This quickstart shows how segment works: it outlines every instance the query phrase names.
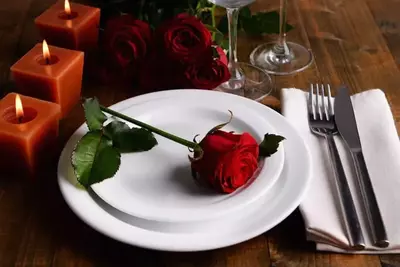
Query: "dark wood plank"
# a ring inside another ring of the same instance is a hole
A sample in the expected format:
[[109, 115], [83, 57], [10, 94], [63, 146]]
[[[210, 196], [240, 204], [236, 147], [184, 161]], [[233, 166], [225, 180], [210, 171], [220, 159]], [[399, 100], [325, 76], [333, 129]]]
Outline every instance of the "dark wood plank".
[[385, 38], [388, 47], [398, 66], [400, 66], [400, 49], [399, 45], [400, 41], [400, 19], [398, 15], [398, 10], [400, 10], [400, 1], [394, 0], [387, 0], [383, 1], [375, 0], [366, 0], [366, 2], [369, 7], [377, 25]]
[[[396, 11], [400, 9], [400, 1], [394, 0], [379, 1], [377, 0], [366, 0], [366, 2], [369, 7], [377, 25], [379, 28], [386, 41], [386, 43], [398, 67], [400, 67], [400, 19], [398, 15], [398, 11]], [[389, 267], [400, 266], [400, 255], [380, 255], [381, 262], [383, 267]], [[394, 110], [397, 121], [400, 116], [399, 111], [400, 110], [395, 108]]]
[[335, 87], [343, 83], [349, 85], [353, 92], [358, 92], [373, 88], [380, 88], [386, 93], [397, 123], [399, 119], [400, 97], [397, 90], [400, 79], [398, 69], [392, 55], [385, 42], [366, 3], [362, 0], [349, 1], [312, 0], [299, 2], [300, 7], [308, 15], [304, 15], [307, 31], [316, 59], [316, 63], [321, 74], [322, 81], [331, 82]]
[[400, 266], [400, 255], [397, 255], [389, 254], [387, 255], [381, 255], [380, 257], [382, 265], [382, 267], [396, 267]]

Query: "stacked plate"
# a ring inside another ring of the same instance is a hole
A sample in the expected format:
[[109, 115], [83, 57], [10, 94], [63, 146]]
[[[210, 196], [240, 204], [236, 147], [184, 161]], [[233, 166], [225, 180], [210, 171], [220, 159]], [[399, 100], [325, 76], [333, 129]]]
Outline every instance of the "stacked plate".
[[310, 176], [310, 158], [304, 142], [297, 133], [280, 114], [256, 102], [234, 95], [211, 91], [187, 89], [166, 91], [148, 94], [123, 101], [110, 108], [189, 140], [199, 133], [198, 141], [214, 126], [227, 121], [230, 115], [229, 110], [234, 114], [233, 121], [223, 129], [240, 133], [249, 132], [258, 142], [262, 141], [264, 134], [271, 133], [283, 135], [286, 139], [280, 146], [278, 152], [261, 162], [258, 174], [242, 188], [229, 195], [218, 194], [197, 185], [192, 178], [188, 157], [190, 153], [187, 148], [157, 135], [158, 145], [148, 152], [123, 154], [119, 171], [113, 178], [94, 185], [87, 191], [80, 188], [77, 184], [70, 161], [71, 154], [77, 142], [88, 130], [86, 125], [82, 125], [69, 140], [61, 155], [58, 168], [58, 181], [64, 198], [73, 211], [85, 222], [98, 231], [114, 239], [130, 244], [153, 249], [172, 251], [194, 251], [214, 249], [235, 244], [247, 240], [265, 232], [286, 218], [299, 204], [305, 192]]

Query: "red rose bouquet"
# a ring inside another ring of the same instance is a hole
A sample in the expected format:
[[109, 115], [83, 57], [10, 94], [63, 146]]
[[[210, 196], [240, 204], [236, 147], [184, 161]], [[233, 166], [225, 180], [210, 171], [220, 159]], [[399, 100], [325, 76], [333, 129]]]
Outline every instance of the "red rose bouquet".
[[171, 19], [166, 21], [153, 31], [148, 23], [137, 19], [130, 15], [124, 15], [110, 19], [107, 23], [103, 37], [103, 47], [108, 64], [108, 73], [112, 72], [114, 78], [130, 83], [135, 83], [144, 91], [151, 91], [170, 88], [193, 88], [212, 89], [229, 79], [229, 73], [226, 56], [221, 48], [212, 44], [212, 37], [210, 32], [199, 19], [186, 13], [182, 13]]
[[[133, 87], [137, 93], [166, 89], [190, 88], [211, 89], [228, 80], [230, 75], [227, 66], [227, 58], [223, 48], [228, 46], [224, 36], [227, 32], [227, 22], [225, 17], [219, 19], [217, 24], [216, 6], [205, 0], [179, 0], [172, 2], [157, 0], [125, 0], [113, 1], [103, 0], [99, 5], [102, 9], [101, 34], [99, 52], [88, 65], [89, 73], [97, 81], [112, 84], [121, 84]], [[239, 17], [239, 28], [250, 34], [278, 33], [279, 18], [275, 12], [251, 14], [250, 9], [246, 7], [241, 9]]]

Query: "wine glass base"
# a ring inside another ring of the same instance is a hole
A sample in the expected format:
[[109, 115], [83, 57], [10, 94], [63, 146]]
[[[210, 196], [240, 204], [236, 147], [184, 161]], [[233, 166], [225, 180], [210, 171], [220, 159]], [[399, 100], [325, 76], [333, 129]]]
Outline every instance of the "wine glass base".
[[276, 75], [288, 75], [296, 73], [302, 71], [311, 65], [313, 61], [313, 56], [310, 50], [298, 44], [290, 42], [286, 42], [286, 47], [279, 47], [277, 42], [271, 42], [269, 43], [263, 44], [254, 49], [250, 56], [250, 62], [254, 65], [259, 67], [263, 69], [268, 73]]
[[234, 94], [248, 98], [256, 101], [260, 101], [266, 96], [270, 94], [272, 90], [272, 82], [270, 76], [263, 70], [257, 67], [247, 63], [242, 62], [238, 62], [237, 65], [240, 68], [243, 75], [240, 79], [238, 78], [233, 78], [222, 84], [213, 90]]

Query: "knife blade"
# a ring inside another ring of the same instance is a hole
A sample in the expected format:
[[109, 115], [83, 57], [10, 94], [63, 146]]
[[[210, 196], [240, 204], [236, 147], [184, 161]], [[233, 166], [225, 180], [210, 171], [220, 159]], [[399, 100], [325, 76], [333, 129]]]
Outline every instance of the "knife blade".
[[352, 103], [350, 98], [349, 91], [347, 87], [340, 87], [335, 98], [334, 107], [334, 111], [336, 123], [338, 130], [345, 141], [351, 151], [361, 151], [361, 144], [358, 132], [355, 116], [353, 109]]
[[355, 115], [348, 88], [344, 86], [339, 89], [335, 98], [334, 109], [335, 118], [337, 129], [344, 140], [352, 156], [353, 163], [355, 167], [363, 204], [367, 217], [370, 228], [372, 230], [371, 237], [373, 241], [373, 245], [379, 247], [384, 248], [389, 246], [389, 241], [386, 232], [381, 214], [372, 185], [368, 171], [362, 151], [361, 143], [357, 126]]

